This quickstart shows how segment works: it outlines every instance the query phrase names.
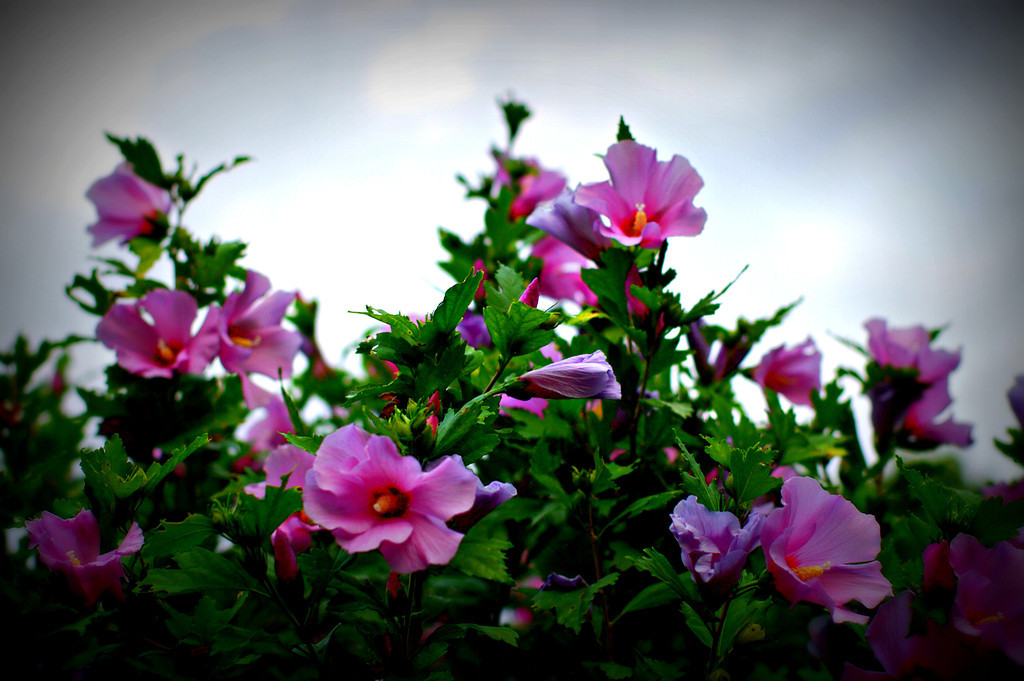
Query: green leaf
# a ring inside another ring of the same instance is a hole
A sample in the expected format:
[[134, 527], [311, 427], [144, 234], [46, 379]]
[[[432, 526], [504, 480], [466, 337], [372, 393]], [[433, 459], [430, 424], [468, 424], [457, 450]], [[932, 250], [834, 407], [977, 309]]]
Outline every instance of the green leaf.
[[633, 255], [628, 251], [610, 247], [600, 255], [602, 267], [583, 269], [580, 274], [584, 281], [598, 298], [601, 308], [620, 326], [624, 328], [630, 327], [628, 305], [625, 292], [625, 284], [627, 275], [634, 262]]
[[681, 439], [677, 437], [676, 441], [683, 458], [689, 465], [691, 474], [683, 473], [682, 482], [686, 493], [695, 495], [700, 503], [710, 510], [715, 511], [721, 511], [722, 496], [717, 489], [712, 489], [708, 484], [702, 471], [693, 454], [688, 449]]
[[695, 598], [696, 594], [691, 581], [689, 585], [683, 580], [664, 555], [654, 548], [648, 548], [644, 550], [645, 557], [639, 558], [634, 562], [637, 568], [648, 572], [668, 586], [683, 600]]
[[115, 500], [126, 499], [146, 485], [147, 477], [142, 468], [129, 460], [119, 436], [115, 434], [107, 442], [103, 448], [84, 452], [81, 461], [81, 467], [85, 477], [86, 488], [97, 501], [108, 510], [112, 511]]
[[469, 623], [451, 625], [466, 630], [476, 631], [493, 640], [506, 643], [514, 647], [518, 647], [518, 643], [519, 633], [510, 627], [504, 626], [488, 626]]
[[316, 434], [309, 436], [301, 436], [291, 433], [282, 433], [287, 442], [307, 452], [316, 455], [322, 442], [326, 436], [324, 435]]
[[685, 601], [680, 603], [680, 610], [684, 617], [688, 627], [703, 645], [710, 648], [712, 644], [713, 638], [707, 625], [693, 607]]
[[649, 586], [644, 589], [632, 599], [614, 619], [613, 624], [618, 621], [621, 617], [627, 613], [662, 606], [672, 602], [678, 600], [679, 596], [667, 583], [657, 583]]
[[151, 492], [160, 482], [191, 455], [209, 443], [209, 437], [205, 433], [192, 440], [191, 444], [174, 449], [169, 460], [163, 463], [154, 462], [147, 470], [145, 488], [147, 493]]
[[208, 538], [216, 534], [212, 521], [207, 516], [200, 514], [190, 514], [181, 522], [174, 522], [162, 521], [159, 529], [149, 533], [146, 537], [142, 550], [143, 557], [147, 560], [184, 551], [196, 547]]
[[[76, 274], [71, 285], [65, 287], [66, 295], [88, 313], [100, 316], [104, 315], [114, 302], [114, 296], [98, 281], [98, 270], [94, 269], [90, 277], [86, 278], [79, 274]], [[84, 299], [75, 293], [80, 290], [92, 297], [91, 301]]]
[[635, 141], [628, 126], [624, 121], [624, 117], [620, 116], [616, 139], [618, 142], [625, 141]]
[[153, 145], [146, 138], [138, 137], [133, 141], [128, 138], [119, 138], [107, 133], [106, 138], [118, 147], [126, 161], [131, 165], [134, 172], [137, 176], [157, 186], [167, 189], [169, 185], [164, 175], [159, 157]]
[[549, 326], [551, 319], [550, 314], [515, 300], [510, 304], [507, 313], [502, 313], [497, 307], [488, 306], [484, 311], [485, 320], [495, 346], [506, 360], [536, 351], [552, 342], [555, 336], [554, 332]]
[[442, 301], [432, 314], [431, 321], [446, 333], [452, 333], [461, 321], [470, 304], [472, 303], [483, 276], [483, 272], [471, 272], [463, 281], [452, 286], [445, 293]]
[[924, 476], [921, 472], [905, 466], [902, 458], [896, 456], [897, 466], [907, 481], [911, 491], [918, 499], [929, 516], [947, 536], [952, 537], [959, 532], [968, 530], [972, 525], [977, 509], [977, 503], [966, 496], [966, 492], [956, 490]]
[[972, 521], [970, 533], [987, 546], [992, 546], [997, 542], [1011, 539], [1018, 534], [1019, 528], [1024, 527], [1024, 500], [1013, 501], [1004, 504], [1001, 497], [983, 498]]
[[497, 287], [489, 282], [484, 283], [487, 296], [486, 300], [488, 307], [493, 307], [500, 311], [507, 311], [512, 303], [520, 298], [528, 285], [517, 271], [503, 264], [499, 264], [495, 279]]
[[773, 468], [774, 453], [770, 449], [755, 446], [744, 451], [733, 449], [730, 458], [730, 470], [732, 477], [734, 494], [737, 502], [742, 505], [781, 486], [783, 480], [771, 476]]
[[576, 635], [580, 633], [581, 626], [591, 607], [594, 598], [601, 589], [614, 583], [618, 578], [618, 573], [611, 573], [591, 586], [571, 591], [557, 591], [550, 589], [538, 591], [533, 598], [533, 605], [540, 610], [555, 610], [556, 620], [559, 624], [573, 630]]
[[498, 538], [477, 538], [471, 533], [462, 538], [458, 551], [450, 563], [452, 567], [468, 575], [501, 583], [510, 584], [514, 583], [507, 570], [505, 562], [505, 551], [513, 547], [511, 542]]
[[531, 113], [526, 105], [509, 97], [503, 101], [499, 99], [498, 103], [502, 110], [504, 115], [509, 134], [509, 147], [515, 138], [522, 123], [530, 117]]
[[181, 569], [167, 569], [159, 568], [151, 569], [141, 584], [152, 592], [169, 594], [202, 593], [209, 590], [250, 591], [267, 595], [247, 573], [235, 562], [224, 556], [202, 548], [196, 548], [175, 554], [174, 559]]
[[133, 253], [138, 256], [139, 260], [138, 264], [133, 274], [134, 277], [139, 278], [143, 277], [163, 254], [163, 249], [158, 241], [144, 237], [131, 239], [128, 243], [129, 250]]

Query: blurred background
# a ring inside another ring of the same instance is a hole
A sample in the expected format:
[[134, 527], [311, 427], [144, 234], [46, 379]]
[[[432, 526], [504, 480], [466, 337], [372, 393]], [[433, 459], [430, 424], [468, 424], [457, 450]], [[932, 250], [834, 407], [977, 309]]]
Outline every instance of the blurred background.
[[[482, 227], [482, 202], [467, 203], [453, 176], [493, 172], [490, 144], [504, 144], [506, 130], [495, 100], [512, 93], [534, 110], [514, 149], [568, 175], [571, 186], [608, 178], [597, 155], [612, 142], [622, 114], [638, 141], [657, 148], [661, 159], [684, 154], [706, 181], [695, 202], [710, 215], [703, 235], [672, 240], [669, 255], [685, 305], [723, 287], [747, 264], [713, 321], [728, 326], [738, 317], [761, 318], [803, 295], [804, 302], [750, 354], [751, 366], [772, 346], [814, 338], [823, 353], [826, 381], [838, 365], [861, 369], [863, 360], [834, 337], [866, 342], [863, 321], [878, 315], [894, 326], [947, 326], [937, 345], [964, 351], [950, 384], [956, 420], [973, 422], [975, 444], [960, 455], [968, 480], [1018, 478], [1020, 470], [995, 454], [991, 439], [1018, 425], [1005, 398], [1016, 374], [1023, 374], [1024, 194], [1024, 24], [1011, 6], [940, 2], [541, 2], [287, 1], [65, 2], [13, 0], [0, 5], [0, 286], [0, 346], [7, 347], [19, 331], [34, 340], [93, 333], [95, 321], [64, 297], [64, 287], [117, 246], [92, 250], [85, 227], [96, 219], [84, 191], [120, 161], [103, 133], [152, 139], [168, 166], [179, 152], [203, 171], [243, 153], [255, 160], [213, 180], [190, 209], [185, 223], [200, 236], [251, 242], [244, 265], [269, 275], [275, 288], [298, 291], [321, 302], [322, 344], [329, 359], [339, 363], [372, 320], [348, 313], [367, 305], [409, 313], [431, 311], [451, 281], [439, 268], [438, 226], [468, 236]], [[105, 347], [80, 348], [73, 377], [88, 383], [102, 380]], [[757, 414], [764, 401], [736, 381]]]

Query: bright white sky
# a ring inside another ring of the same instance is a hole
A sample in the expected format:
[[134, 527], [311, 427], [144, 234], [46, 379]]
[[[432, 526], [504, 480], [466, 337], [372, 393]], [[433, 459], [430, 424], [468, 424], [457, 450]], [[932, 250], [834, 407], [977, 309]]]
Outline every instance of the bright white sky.
[[[707, 183], [696, 201], [710, 214], [704, 235], [673, 240], [669, 260], [681, 272], [675, 288], [690, 302], [728, 282], [745, 264], [751, 267], [726, 297], [717, 321], [764, 316], [802, 295], [806, 301], [751, 354], [753, 363], [771, 346], [814, 338], [825, 355], [827, 376], [839, 364], [860, 368], [860, 359], [828, 334], [865, 341], [864, 320], [881, 315], [895, 325], [948, 326], [941, 345], [964, 350], [951, 386], [957, 420], [974, 422], [975, 445], [961, 457], [972, 479], [1016, 477], [1019, 471], [994, 455], [991, 441], [1015, 423], [1004, 394], [1024, 367], [1024, 317], [1021, 313], [1024, 178], [1024, 51], [1016, 17], [932, 2], [782, 3], [523, 2], [515, 3], [379, 1], [371, 3], [283, 2], [16, 2], [0, 4], [0, 283], [4, 290], [0, 343], [6, 346], [20, 330], [35, 338], [92, 333], [94, 322], [62, 296], [74, 272], [90, 269], [87, 226], [95, 215], [83, 192], [119, 160], [101, 133], [150, 137], [169, 161], [181, 151], [204, 169], [243, 153], [256, 160], [215, 181], [190, 210], [188, 223], [199, 235], [251, 241], [245, 265], [268, 274], [274, 285], [321, 299], [324, 349], [337, 361], [370, 321], [347, 312], [368, 305], [407, 312], [428, 312], [450, 282], [439, 269], [438, 225], [468, 236], [480, 227], [481, 206], [464, 202], [453, 175], [491, 172], [488, 146], [504, 138], [495, 98], [511, 90], [534, 109], [516, 149], [568, 174], [572, 184], [606, 179], [600, 160], [623, 114], [639, 141], [689, 158]], [[98, 349], [79, 358], [84, 380], [96, 380]]]

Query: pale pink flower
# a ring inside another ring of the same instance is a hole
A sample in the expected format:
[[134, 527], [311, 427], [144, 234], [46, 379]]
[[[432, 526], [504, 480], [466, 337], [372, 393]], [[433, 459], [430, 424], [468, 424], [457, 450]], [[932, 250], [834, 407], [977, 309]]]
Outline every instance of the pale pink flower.
[[611, 177], [610, 182], [586, 184], [576, 189], [575, 202], [608, 218], [609, 224], [602, 224], [601, 234], [627, 246], [639, 245], [646, 248], [657, 248], [668, 238], [674, 236], [694, 236], [702, 232], [706, 219], [706, 211], [693, 205], [693, 200], [703, 185], [702, 179], [685, 158], [676, 154], [669, 162], [656, 161], [656, 150], [632, 141], [622, 141], [610, 146], [603, 159]]
[[390, 438], [370, 434], [350, 424], [328, 436], [321, 445], [312, 468], [307, 474], [303, 494], [305, 511], [313, 521], [332, 532], [341, 547], [352, 554], [379, 549], [394, 572], [409, 573], [449, 562], [457, 551], [463, 535], [447, 527], [446, 521], [473, 508], [478, 480], [456, 456], [446, 457], [426, 472], [415, 457], [400, 455]]
[[767, 353], [752, 373], [752, 379], [764, 388], [770, 389], [784, 396], [795, 404], [811, 406], [811, 393], [817, 393], [821, 388], [821, 354], [809, 337], [805, 342], [792, 348], [787, 348], [782, 344]]
[[546, 236], [533, 245], [531, 256], [540, 259], [543, 264], [538, 280], [540, 294], [558, 300], [569, 300], [579, 305], [597, 306], [598, 301], [597, 297], [584, 282], [581, 275], [581, 270], [596, 267], [595, 263], [554, 237]]
[[168, 192], [138, 177], [127, 162], [119, 164], [112, 174], [94, 182], [85, 195], [95, 205], [99, 219], [86, 229], [94, 236], [92, 246], [96, 247], [112, 239], [119, 238], [124, 243], [138, 236], [150, 234], [154, 228], [153, 222], [171, 209], [171, 198]]
[[280, 373], [285, 379], [291, 376], [293, 360], [302, 343], [302, 337], [299, 332], [283, 328], [282, 324], [286, 311], [296, 296], [295, 292], [271, 291], [268, 277], [249, 269], [243, 291], [229, 294], [222, 307], [218, 328], [220, 339], [219, 357], [226, 370], [235, 373], [258, 373], [276, 379]]
[[[219, 347], [217, 328], [219, 310], [209, 309], [200, 330], [193, 335], [191, 329], [198, 312], [197, 302], [187, 292], [158, 289], [148, 292], [137, 304], [116, 304], [109, 309], [97, 326], [96, 335], [101, 342], [116, 351], [117, 363], [127, 371], [146, 377], [159, 377], [170, 378], [175, 372], [197, 374], [202, 373], [216, 355]], [[142, 317], [144, 311], [150, 319]]]

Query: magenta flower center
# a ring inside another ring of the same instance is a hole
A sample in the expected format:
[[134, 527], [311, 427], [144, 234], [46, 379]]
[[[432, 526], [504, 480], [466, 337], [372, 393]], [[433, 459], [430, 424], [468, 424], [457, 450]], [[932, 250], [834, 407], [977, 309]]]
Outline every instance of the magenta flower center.
[[168, 344], [161, 338], [157, 343], [156, 351], [154, 353], [154, 359], [160, 364], [164, 366], [172, 366], [175, 362], [179, 353], [184, 346], [178, 342], [172, 342]]
[[830, 562], [826, 561], [823, 565], [816, 565], [800, 566], [794, 556], [786, 556], [786, 563], [796, 577], [805, 582], [809, 579], [819, 577], [825, 572], [830, 569]]
[[635, 237], [640, 235], [648, 220], [645, 210], [645, 204], [641, 203], [635, 205], [636, 211], [631, 219], [625, 220], [621, 226], [624, 234], [631, 237]]
[[382, 518], [387, 518], [398, 517], [404, 514], [409, 504], [409, 496], [393, 485], [388, 485], [387, 487], [380, 489], [374, 491], [372, 495], [372, 510]]

